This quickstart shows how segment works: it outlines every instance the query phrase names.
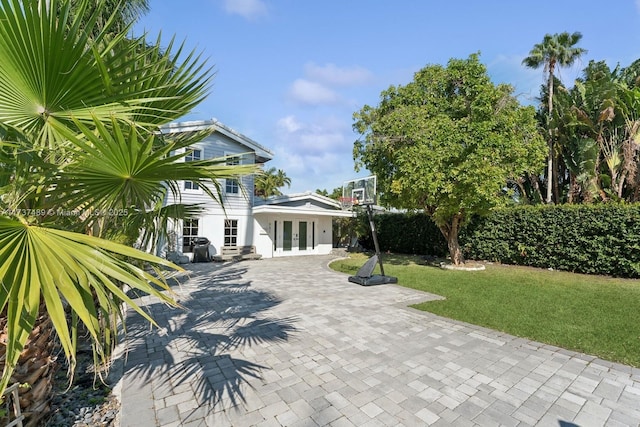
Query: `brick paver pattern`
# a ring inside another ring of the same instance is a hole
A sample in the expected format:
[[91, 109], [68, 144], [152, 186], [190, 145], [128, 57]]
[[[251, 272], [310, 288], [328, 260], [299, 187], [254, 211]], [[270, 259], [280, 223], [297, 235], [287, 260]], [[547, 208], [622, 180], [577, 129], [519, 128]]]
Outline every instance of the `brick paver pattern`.
[[172, 309], [147, 296], [136, 299], [156, 318], [160, 328], [150, 328], [137, 313], [128, 313], [126, 348], [127, 356], [119, 385], [122, 404], [120, 418], [122, 427], [225, 426], [496, 426], [640, 426], [640, 370], [408, 308], [410, 304], [440, 297], [392, 285], [364, 287], [349, 283], [346, 275], [331, 271], [327, 266], [331, 256], [305, 256], [219, 264], [197, 264], [188, 266], [190, 276], [180, 275], [181, 284], [172, 287], [184, 309]]

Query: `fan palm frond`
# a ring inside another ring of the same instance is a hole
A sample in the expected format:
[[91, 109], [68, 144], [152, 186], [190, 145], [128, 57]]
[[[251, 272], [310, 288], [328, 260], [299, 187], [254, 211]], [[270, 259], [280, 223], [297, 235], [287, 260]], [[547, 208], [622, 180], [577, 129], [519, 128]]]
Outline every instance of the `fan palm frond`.
[[119, 303], [124, 301], [149, 321], [154, 323], [147, 313], [125, 294], [119, 285], [123, 283], [154, 296], [168, 304], [176, 306], [173, 299], [163, 291], [171, 290], [162, 278], [126, 260], [130, 259], [176, 270], [182, 270], [172, 263], [126, 246], [82, 234], [30, 225], [23, 221], [6, 217], [0, 217], [0, 312], [6, 312], [8, 333], [5, 365], [0, 384], [0, 390], [5, 388], [37, 316], [41, 299], [44, 301], [66, 356], [73, 362], [75, 355], [75, 344], [72, 332], [78, 324], [68, 325], [64, 306], [68, 306], [92, 337], [96, 354], [106, 358], [108, 350], [100, 347], [105, 333], [115, 334], [114, 325], [102, 321], [102, 312], [119, 313]]

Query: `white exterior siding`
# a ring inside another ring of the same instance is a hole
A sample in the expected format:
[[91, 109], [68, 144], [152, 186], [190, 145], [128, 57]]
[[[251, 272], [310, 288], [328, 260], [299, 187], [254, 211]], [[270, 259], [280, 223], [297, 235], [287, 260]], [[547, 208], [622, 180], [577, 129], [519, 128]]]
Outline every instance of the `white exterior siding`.
[[[274, 214], [272, 215], [254, 215], [255, 220], [254, 235], [254, 243], [257, 252], [265, 258], [289, 256], [330, 254], [332, 247], [332, 217], [308, 216], [300, 214]], [[290, 240], [290, 245], [285, 244], [285, 222], [289, 222], [293, 233]], [[306, 223], [307, 233], [306, 243], [299, 238], [300, 223]]]
[[351, 212], [342, 211], [338, 202], [314, 193], [303, 193], [274, 197], [267, 200], [256, 199], [256, 206], [252, 209], [256, 224], [254, 231], [254, 240], [257, 251], [264, 257], [270, 257], [329, 254], [333, 247], [332, 218], [337, 217], [348, 217], [353, 216]]
[[236, 246], [248, 246], [252, 245], [253, 231], [253, 218], [249, 209], [244, 210], [228, 210], [226, 217], [222, 212], [212, 213], [208, 213], [200, 217], [200, 236], [206, 237], [211, 241], [210, 254], [215, 255], [220, 253], [220, 249], [224, 244], [225, 219], [237, 220], [238, 232]]
[[[252, 215], [254, 179], [252, 175], [242, 177], [240, 189], [237, 194], [225, 194], [226, 180], [222, 179], [218, 180], [220, 191], [218, 195], [224, 203], [224, 211], [217, 201], [213, 200], [201, 189], [185, 189], [184, 181], [178, 182], [182, 197], [177, 201], [170, 193], [167, 198], [166, 204], [178, 203], [191, 204], [198, 204], [205, 210], [198, 218], [198, 236], [205, 237], [211, 241], [210, 254], [214, 255], [220, 252], [220, 247], [224, 246], [225, 219], [237, 220], [237, 246], [244, 246], [252, 245], [254, 221]], [[164, 129], [167, 133], [197, 131], [210, 128], [213, 132], [202, 140], [187, 149], [201, 150], [201, 159], [207, 159], [238, 155], [240, 159], [240, 164], [253, 164], [270, 160], [273, 155], [268, 150], [242, 135], [213, 120], [204, 122], [190, 122], [173, 124]], [[172, 243], [179, 252], [183, 250], [183, 224], [181, 220], [174, 224], [174, 238]], [[213, 186], [208, 186], [213, 192], [218, 193]], [[161, 248], [160, 254], [166, 251], [167, 247]]]
[[273, 234], [274, 236], [273, 221], [269, 218], [264, 216], [260, 217], [254, 216], [254, 227], [253, 244], [256, 248], [256, 253], [260, 254], [265, 258], [272, 258], [274, 254]]
[[[248, 148], [221, 135], [214, 134], [189, 148], [202, 150], [202, 159], [220, 158], [226, 156], [237, 154], [241, 156], [240, 164], [251, 164], [255, 163], [255, 154], [246, 152]], [[238, 194], [231, 194], [227, 195], [225, 192], [225, 179], [218, 180], [222, 193], [221, 195], [226, 209], [245, 209], [253, 205], [253, 176], [246, 176], [241, 179], [242, 187]], [[201, 189], [193, 190], [189, 189], [185, 189], [184, 181], [180, 181], [179, 184], [182, 191], [182, 203], [200, 203], [208, 209], [221, 210], [219, 203], [213, 200]], [[167, 203], [174, 203], [174, 199], [170, 196]]]
[[[254, 176], [241, 177], [241, 184], [239, 193], [225, 193], [226, 179], [219, 179], [220, 195], [224, 208], [216, 201], [211, 199], [201, 188], [185, 189], [185, 182], [179, 181], [181, 198], [176, 201], [170, 193], [165, 203], [199, 204], [204, 210], [197, 219], [197, 235], [193, 226], [187, 229], [191, 232], [190, 237], [207, 237], [211, 243], [209, 251], [211, 256], [218, 255], [225, 244], [225, 220], [238, 221], [231, 245], [240, 246], [256, 246], [256, 253], [265, 257], [328, 254], [332, 249], [332, 218], [351, 215], [340, 210], [340, 206], [337, 202], [314, 193], [308, 193], [271, 198], [267, 201], [254, 197]], [[169, 125], [162, 130], [169, 133], [211, 130], [211, 134], [188, 149], [200, 150], [200, 160], [239, 155], [241, 164], [265, 163], [274, 156], [270, 151], [248, 138], [213, 120], [202, 122], [188, 122]], [[173, 225], [172, 239], [166, 246], [159, 245], [159, 255], [166, 255], [167, 250], [175, 250], [191, 255], [189, 246], [183, 247], [183, 221], [176, 221]]]

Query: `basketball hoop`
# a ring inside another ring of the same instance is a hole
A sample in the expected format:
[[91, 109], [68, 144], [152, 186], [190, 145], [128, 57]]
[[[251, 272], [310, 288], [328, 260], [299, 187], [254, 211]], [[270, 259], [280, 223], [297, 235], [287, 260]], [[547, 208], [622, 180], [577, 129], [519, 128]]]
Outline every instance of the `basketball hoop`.
[[342, 196], [343, 203], [347, 204], [349, 209], [355, 206], [364, 206], [375, 205], [376, 201], [376, 175], [347, 181], [343, 185], [342, 192]]
[[343, 209], [346, 210], [350, 209], [354, 206], [358, 206], [360, 203], [359, 199], [356, 197], [339, 197], [338, 199], [341, 204]]
[[[373, 207], [377, 202], [376, 175], [360, 178], [344, 182], [342, 190], [342, 196], [340, 200], [344, 210], [353, 209], [354, 206], [362, 207], [367, 214], [376, 252], [354, 276], [350, 276], [348, 280], [351, 282], [366, 286], [393, 283], [397, 283], [397, 278], [385, 275], [373, 217]], [[373, 275], [374, 266], [379, 263], [381, 275]]]

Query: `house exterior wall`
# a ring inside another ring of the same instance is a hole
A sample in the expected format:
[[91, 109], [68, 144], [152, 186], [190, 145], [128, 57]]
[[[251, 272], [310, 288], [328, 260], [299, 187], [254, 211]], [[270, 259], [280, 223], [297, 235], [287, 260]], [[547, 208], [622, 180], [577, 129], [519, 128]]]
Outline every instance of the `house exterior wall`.
[[[288, 256], [296, 256], [329, 254], [332, 249], [332, 217], [324, 216], [285, 214], [260, 214], [254, 216], [255, 224], [253, 237], [257, 252], [265, 258]], [[305, 248], [301, 249], [300, 226], [301, 221], [306, 223], [307, 232]], [[285, 222], [289, 222], [293, 233], [290, 240], [291, 248], [287, 248], [285, 241]]]
[[256, 248], [256, 253], [261, 254], [263, 258], [273, 258], [275, 251], [273, 240], [274, 232], [273, 221], [267, 216], [262, 215], [258, 216], [253, 216], [254, 226], [253, 243]]
[[[214, 133], [203, 140], [189, 147], [195, 150], [201, 150], [203, 159], [217, 158], [230, 155], [242, 155], [240, 162], [242, 164], [251, 164], [255, 163], [255, 154], [248, 152], [248, 148], [222, 135]], [[242, 184], [245, 190], [237, 194], [227, 194], [224, 192], [225, 188], [225, 180], [218, 180], [222, 188], [223, 194], [222, 194], [224, 205], [227, 210], [234, 209], [245, 209], [253, 205], [253, 193], [254, 181], [252, 176], [247, 176], [242, 178]], [[214, 201], [201, 189], [195, 190], [185, 189], [184, 181], [180, 181], [182, 203], [200, 203], [209, 211], [223, 211], [218, 202]], [[170, 194], [167, 203], [174, 203], [175, 201]]]
[[[210, 241], [209, 254], [213, 256], [221, 253], [221, 248], [227, 244], [234, 246], [256, 246], [256, 252], [265, 258], [302, 255], [329, 254], [332, 249], [332, 216], [343, 216], [336, 202], [313, 193], [287, 195], [265, 200], [254, 197], [254, 180], [252, 175], [241, 178], [240, 192], [226, 192], [226, 180], [219, 180], [223, 209], [219, 202], [210, 198], [204, 191], [193, 183], [181, 181], [177, 182], [181, 192], [180, 199], [176, 199], [169, 193], [165, 201], [166, 205], [177, 203], [201, 205], [202, 211], [197, 218], [197, 232], [193, 222], [175, 221], [171, 226], [169, 242], [158, 242], [157, 255], [166, 256], [168, 251], [175, 251], [192, 257], [192, 249], [189, 244], [191, 237], [205, 237]], [[200, 150], [197, 157], [193, 151], [189, 156], [192, 160], [217, 158], [238, 155], [241, 164], [265, 163], [274, 156], [268, 149], [212, 119], [204, 122], [187, 122], [168, 125], [165, 132], [189, 132], [210, 129], [212, 133], [186, 150]], [[224, 234], [231, 222], [235, 227], [233, 236]], [[211, 186], [213, 193], [218, 192]], [[340, 214], [334, 213], [337, 209]]]
[[[253, 176], [246, 176], [241, 179], [241, 184], [238, 194], [229, 194], [225, 192], [226, 180], [222, 179], [218, 181], [222, 192], [221, 196], [225, 209], [223, 210], [219, 203], [213, 200], [201, 189], [185, 189], [184, 181], [178, 181], [181, 191], [181, 200], [176, 200], [170, 193], [167, 197], [166, 204], [178, 203], [191, 204], [199, 204], [204, 208], [203, 212], [198, 218], [198, 236], [206, 237], [211, 241], [210, 254], [214, 255], [220, 252], [220, 247], [224, 245], [224, 237], [225, 219], [238, 221], [237, 246], [252, 245], [254, 221], [252, 217], [253, 193], [254, 183]], [[254, 164], [257, 157], [245, 146], [229, 137], [216, 132], [188, 148], [195, 150], [201, 150], [201, 159], [217, 158], [236, 154], [241, 155], [240, 164]], [[177, 221], [173, 227], [174, 242], [171, 242], [179, 252], [190, 253], [182, 250], [183, 234], [183, 221]], [[208, 186], [215, 192], [215, 188]]]
[[220, 253], [220, 249], [224, 244], [224, 238], [225, 220], [237, 220], [237, 246], [248, 246], [252, 245], [254, 221], [250, 209], [235, 209], [233, 210], [228, 210], [226, 216], [221, 212], [208, 213], [200, 217], [201, 228], [200, 235], [208, 238], [211, 242], [209, 253], [213, 256]]

